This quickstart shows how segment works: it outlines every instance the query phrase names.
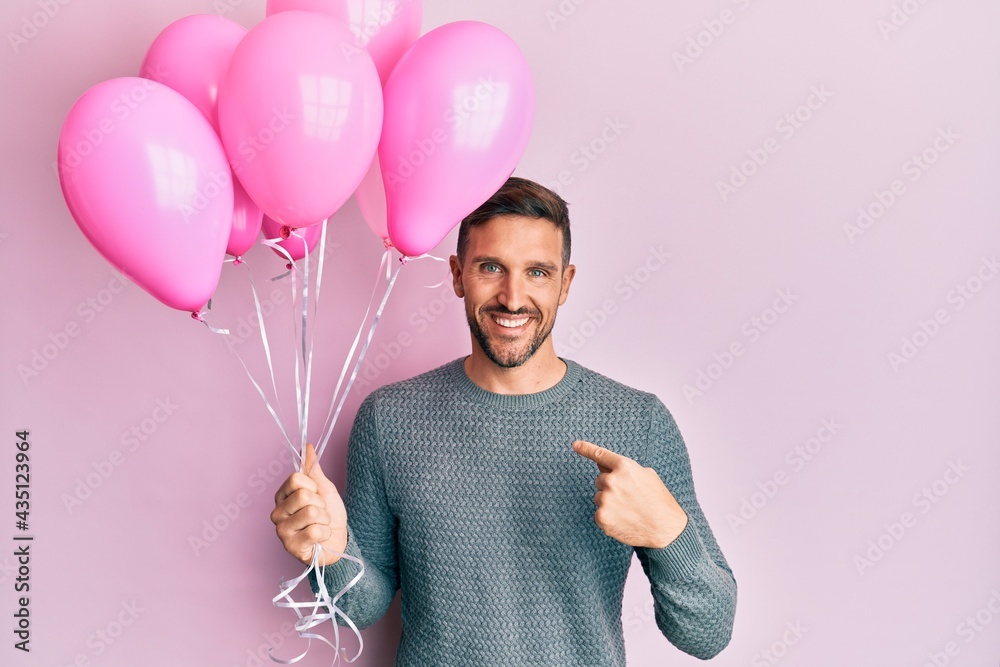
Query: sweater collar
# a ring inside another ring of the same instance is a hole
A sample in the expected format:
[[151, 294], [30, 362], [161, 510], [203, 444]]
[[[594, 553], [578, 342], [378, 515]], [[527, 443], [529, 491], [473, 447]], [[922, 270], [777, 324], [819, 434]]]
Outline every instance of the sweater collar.
[[525, 394], [501, 394], [485, 390], [474, 383], [467, 375], [464, 368], [465, 357], [461, 357], [446, 365], [449, 378], [463, 395], [477, 402], [502, 409], [529, 409], [545, 405], [561, 399], [573, 392], [582, 378], [582, 367], [574, 361], [560, 357], [567, 367], [566, 373], [556, 385], [540, 392]]

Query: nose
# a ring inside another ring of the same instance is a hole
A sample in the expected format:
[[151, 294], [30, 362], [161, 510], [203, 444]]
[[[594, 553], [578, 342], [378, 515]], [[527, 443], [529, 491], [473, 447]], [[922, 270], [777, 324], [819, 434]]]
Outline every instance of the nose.
[[510, 311], [516, 311], [526, 305], [526, 295], [525, 288], [522, 277], [511, 273], [506, 276], [498, 296], [498, 302]]

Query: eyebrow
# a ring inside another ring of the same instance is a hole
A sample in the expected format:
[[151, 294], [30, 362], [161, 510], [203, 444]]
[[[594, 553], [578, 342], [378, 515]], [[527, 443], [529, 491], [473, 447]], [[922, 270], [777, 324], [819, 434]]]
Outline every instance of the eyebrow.
[[[528, 265], [535, 268], [539, 268], [547, 270], [551, 272], [556, 272], [559, 267], [555, 264], [547, 261], [537, 260], [527, 261]], [[502, 266], [506, 266], [504, 262], [497, 257], [489, 256], [476, 256], [471, 261], [472, 264], [494, 263]]]

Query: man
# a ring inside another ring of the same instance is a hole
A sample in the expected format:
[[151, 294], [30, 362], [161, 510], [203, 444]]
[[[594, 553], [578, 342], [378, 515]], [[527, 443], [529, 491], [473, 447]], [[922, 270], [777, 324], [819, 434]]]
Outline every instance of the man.
[[492, 198], [461, 222], [457, 254], [450, 259], [454, 290], [464, 301], [472, 342], [472, 354], [419, 376], [375, 390], [360, 406], [347, 450], [347, 505], [321, 470], [310, 445], [302, 472], [292, 474], [277, 491], [272, 519], [285, 549], [304, 563], [311, 562], [314, 543], [324, 546], [326, 586], [335, 595], [361, 568], [338, 553], [363, 559], [366, 574], [337, 604], [361, 628], [383, 616], [397, 589], [402, 589], [402, 633], [395, 663], [398, 667], [528, 665], [582, 667], [626, 664], [621, 620], [623, 588], [634, 552], [651, 584], [657, 627], [679, 649], [706, 660], [730, 642], [737, 584], [696, 499], [686, 447], [670, 413], [654, 395], [627, 387], [555, 355], [551, 334], [558, 307], [566, 301], [573, 278], [567, 204], [556, 194], [530, 181], [512, 177]]

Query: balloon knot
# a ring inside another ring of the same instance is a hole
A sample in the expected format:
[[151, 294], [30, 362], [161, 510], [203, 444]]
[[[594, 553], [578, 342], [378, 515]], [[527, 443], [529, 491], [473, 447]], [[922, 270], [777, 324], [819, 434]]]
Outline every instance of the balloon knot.
[[384, 247], [386, 249], [390, 249], [394, 247], [392, 241], [387, 237], [383, 239]]
[[286, 263], [286, 269], [290, 271], [293, 269], [293, 265], [290, 261], [289, 263]]
[[286, 225], [284, 225], [279, 229], [279, 234], [282, 239], [287, 240], [291, 235], [293, 229]]
[[243, 263], [242, 257], [237, 255], [234, 259], [233, 264], [234, 266], [238, 266]]
[[204, 319], [201, 314], [200, 310], [196, 310], [191, 313], [191, 317], [195, 320], [200, 322], [204, 322]]
[[409, 259], [407, 256], [403, 255], [404, 256], [401, 256], [399, 260], [402, 265], [406, 265], [408, 263]]

